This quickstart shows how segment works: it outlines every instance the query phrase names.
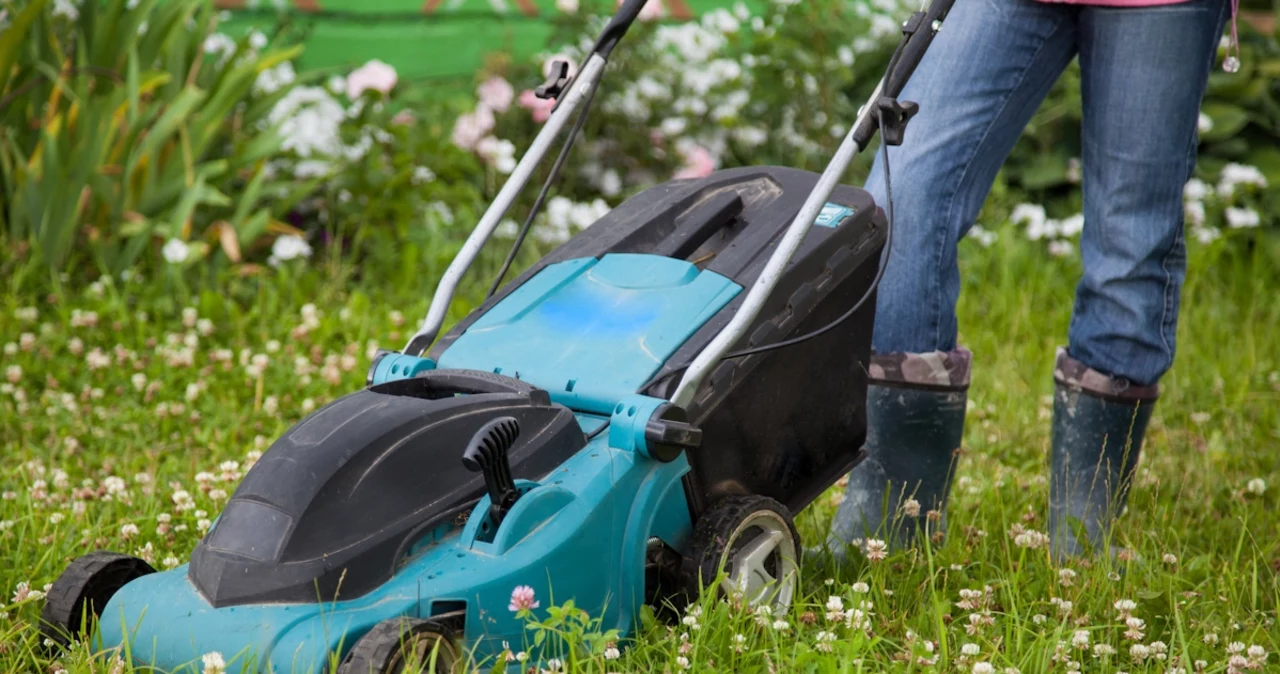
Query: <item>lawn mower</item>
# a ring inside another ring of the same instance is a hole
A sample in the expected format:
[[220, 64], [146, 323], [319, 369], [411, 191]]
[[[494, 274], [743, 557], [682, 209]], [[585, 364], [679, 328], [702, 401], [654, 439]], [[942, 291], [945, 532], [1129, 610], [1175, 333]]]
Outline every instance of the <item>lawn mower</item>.
[[[909, 18], [888, 69], [822, 175], [785, 167], [736, 168], [661, 184], [634, 195], [508, 283], [500, 285], [585, 118], [608, 58], [646, 0], [627, 0], [604, 29], [579, 72], [558, 60], [538, 95], [557, 100], [552, 114], [444, 275], [423, 322], [403, 350], [378, 352], [364, 387], [315, 410], [276, 440], [246, 474], [186, 564], [161, 573], [139, 558], [100, 550], [75, 559], [52, 586], [42, 612], [42, 632], [57, 646], [90, 636], [98, 649], [165, 672], [200, 671], [202, 656], [217, 652], [232, 672], [359, 674], [399, 672], [425, 658], [433, 672], [502, 668], [514, 651], [537, 656], [520, 613], [570, 601], [626, 640], [636, 634], [642, 606], [666, 606], [707, 589], [783, 613], [797, 595], [801, 548], [793, 517], [858, 464], [866, 431], [865, 396], [875, 300], [892, 236], [892, 197], [884, 210], [864, 191], [838, 182], [854, 156], [879, 130], [883, 146], [899, 144], [915, 106], [895, 99], [939, 28], [952, 0], [940, 0]], [[457, 285], [578, 107], [581, 111], [485, 302], [446, 333], [439, 334]]]

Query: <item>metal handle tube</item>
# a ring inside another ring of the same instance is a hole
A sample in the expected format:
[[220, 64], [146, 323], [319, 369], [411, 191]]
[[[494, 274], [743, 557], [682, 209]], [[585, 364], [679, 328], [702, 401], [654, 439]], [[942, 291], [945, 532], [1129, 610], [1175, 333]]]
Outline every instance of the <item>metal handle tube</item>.
[[[418, 355], [426, 350], [435, 339], [441, 327], [454, 294], [461, 279], [528, 181], [535, 167], [544, 158], [554, 141], [589, 91], [602, 75], [606, 60], [600, 54], [592, 54], [583, 67], [573, 86], [553, 112], [494, 200], [447, 269], [437, 287], [426, 317], [417, 332], [407, 343], [404, 354]], [[421, 345], [417, 353], [412, 352], [416, 343]]]
[[676, 405], [687, 409], [703, 380], [709, 372], [746, 331], [759, 313], [823, 207], [860, 148], [854, 136], [862, 121], [873, 112], [875, 102], [879, 99], [884, 83], [883, 77], [865, 106], [860, 110], [857, 121], [852, 126], [796, 217], [790, 225], [733, 318], [697, 356], [686, 371], [670, 401]]

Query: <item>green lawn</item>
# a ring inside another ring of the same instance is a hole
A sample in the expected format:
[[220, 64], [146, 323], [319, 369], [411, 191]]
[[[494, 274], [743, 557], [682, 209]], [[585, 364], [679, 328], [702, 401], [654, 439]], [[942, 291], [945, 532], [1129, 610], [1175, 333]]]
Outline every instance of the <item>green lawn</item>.
[[[752, 616], [711, 601], [681, 624], [654, 626], [619, 659], [590, 661], [585, 672], [777, 672], [982, 671], [1192, 672], [1263, 671], [1280, 667], [1280, 629], [1274, 624], [1280, 599], [1280, 342], [1273, 334], [1280, 322], [1280, 251], [1273, 241], [1249, 255], [1193, 246], [1176, 366], [1169, 375], [1120, 536], [1143, 561], [1053, 566], [1044, 548], [1019, 547], [1011, 529], [1044, 530], [1051, 358], [1066, 332], [1076, 268], [1072, 258], [1051, 258], [1009, 229], [991, 249], [964, 243], [963, 341], [976, 355], [970, 419], [944, 546], [934, 551], [857, 561], [840, 570], [805, 569], [805, 603], [788, 616]], [[5, 379], [0, 397], [0, 605], [0, 672], [107, 672], [78, 651], [52, 662], [42, 654], [33, 623], [42, 605], [37, 595], [73, 557], [101, 547], [141, 555], [160, 568], [181, 564], [257, 452], [311, 409], [362, 384], [371, 353], [378, 346], [399, 349], [428, 304], [430, 282], [414, 290], [405, 278], [348, 283], [342, 270], [326, 269], [269, 280], [235, 279], [193, 297], [184, 285], [161, 276], [40, 299], [0, 290], [0, 331]], [[799, 518], [802, 537], [818, 542], [836, 502], [826, 497]], [[1143, 622], [1138, 630], [1124, 624], [1129, 614]]]

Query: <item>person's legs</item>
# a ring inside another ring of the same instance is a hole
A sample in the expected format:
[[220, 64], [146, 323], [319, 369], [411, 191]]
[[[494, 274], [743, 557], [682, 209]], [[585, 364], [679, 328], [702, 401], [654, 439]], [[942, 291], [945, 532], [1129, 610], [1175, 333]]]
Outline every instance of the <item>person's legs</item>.
[[[1075, 54], [1077, 8], [1025, 0], [968, 0], [956, 4], [899, 99], [919, 103], [920, 110], [907, 127], [903, 146], [889, 148], [894, 223], [892, 250], [878, 293], [868, 405], [868, 459], [852, 472], [828, 539], [828, 548], [839, 555], [852, 540], [871, 536], [899, 515], [901, 501], [913, 497], [919, 504], [918, 514], [905, 518], [907, 532], [888, 536], [894, 544], [907, 543], [919, 520], [934, 510], [941, 521], [951, 481], [952, 455], [959, 446], [963, 428], [970, 354], [957, 344], [956, 306], [960, 285], [956, 253], [958, 240], [970, 229], [999, 170], [1035, 111]], [[878, 151], [866, 188], [883, 208], [887, 206], [882, 158]]]
[[1060, 351], [1056, 365], [1049, 528], [1055, 554], [1079, 554], [1083, 547], [1073, 534], [1070, 519], [1079, 521], [1092, 548], [1101, 545], [1109, 535], [1111, 522], [1125, 505], [1129, 483], [1158, 391], [1158, 382], [1172, 364], [1181, 287], [1186, 267], [1182, 192], [1194, 166], [1200, 104], [1230, 9], [1227, 0], [1192, 0], [1169, 6], [1126, 9], [1097, 7], [1082, 10], [1079, 26], [1083, 108], [1082, 151], [1085, 222], [1080, 244], [1085, 273], [1078, 284], [1067, 348]]

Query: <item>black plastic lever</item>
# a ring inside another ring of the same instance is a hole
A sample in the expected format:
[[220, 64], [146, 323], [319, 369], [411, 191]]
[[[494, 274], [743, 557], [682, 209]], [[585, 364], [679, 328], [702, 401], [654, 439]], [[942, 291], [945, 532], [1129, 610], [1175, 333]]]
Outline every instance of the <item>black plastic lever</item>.
[[551, 65], [547, 81], [535, 88], [535, 96], [543, 100], [555, 99], [559, 97], [570, 81], [569, 70], [570, 66], [568, 62], [563, 60], [555, 60]]
[[473, 436], [464, 453], [462, 460], [466, 468], [473, 472], [482, 472], [491, 501], [489, 517], [496, 530], [520, 496], [514, 484], [509, 461], [508, 452], [518, 438], [520, 430], [518, 421], [512, 417], [500, 417], [486, 424]]

